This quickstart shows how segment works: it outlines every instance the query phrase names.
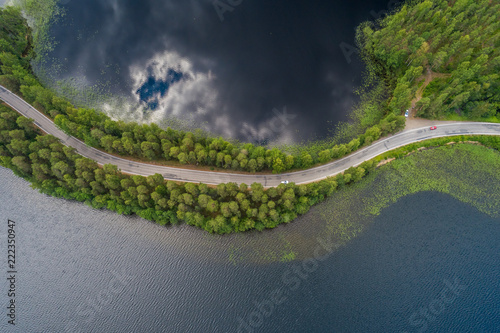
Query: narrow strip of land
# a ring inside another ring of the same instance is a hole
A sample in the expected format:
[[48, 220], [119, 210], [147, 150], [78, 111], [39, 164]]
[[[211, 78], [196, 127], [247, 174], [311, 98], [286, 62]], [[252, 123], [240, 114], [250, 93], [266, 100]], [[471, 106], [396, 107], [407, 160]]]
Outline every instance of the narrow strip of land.
[[111, 155], [88, 146], [80, 140], [68, 135], [54, 125], [52, 121], [15, 94], [0, 85], [0, 99], [24, 116], [33, 119], [35, 124], [45, 132], [59, 138], [63, 144], [74, 148], [81, 155], [94, 160], [101, 165], [108, 164], [113, 164], [126, 173], [147, 176], [157, 173], [162, 175], [165, 179], [184, 182], [204, 183], [213, 185], [230, 182], [251, 184], [255, 182], [260, 183], [266, 187], [278, 186], [282, 180], [286, 180], [299, 184], [314, 182], [342, 172], [352, 166], [356, 166], [385, 152], [414, 142], [434, 138], [458, 135], [500, 135], [500, 124], [473, 122], [464, 122], [440, 125], [433, 131], [428, 127], [406, 130], [390, 137], [378, 141], [341, 159], [313, 168], [301, 171], [273, 175], [251, 174], [237, 174], [185, 169], [155, 165], [128, 160]]

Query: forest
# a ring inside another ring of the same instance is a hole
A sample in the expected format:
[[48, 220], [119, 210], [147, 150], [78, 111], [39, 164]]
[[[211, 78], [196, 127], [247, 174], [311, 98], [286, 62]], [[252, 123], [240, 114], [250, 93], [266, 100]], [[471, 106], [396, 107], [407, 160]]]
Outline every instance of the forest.
[[357, 28], [357, 40], [363, 59], [372, 73], [383, 80], [385, 87], [392, 92], [387, 104], [389, 111], [399, 115], [404, 110], [409, 108], [413, 99], [417, 97], [418, 101], [414, 105], [417, 116], [432, 119], [452, 119], [500, 122], [500, 5], [499, 1], [481, 0], [477, 1], [467, 0], [448, 1], [444, 0], [409, 1], [391, 15], [382, 18], [375, 22], [365, 22]]

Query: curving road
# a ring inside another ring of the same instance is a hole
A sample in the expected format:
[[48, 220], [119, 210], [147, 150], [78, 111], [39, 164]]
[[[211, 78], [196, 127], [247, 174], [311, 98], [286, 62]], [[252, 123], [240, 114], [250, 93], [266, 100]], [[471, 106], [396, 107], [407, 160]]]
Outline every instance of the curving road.
[[431, 131], [428, 127], [406, 130], [385, 139], [380, 140], [339, 160], [317, 167], [301, 171], [273, 175], [251, 174], [236, 174], [217, 172], [186, 169], [154, 165], [127, 160], [117, 157], [87, 146], [81, 141], [65, 133], [56, 127], [52, 121], [16, 95], [0, 85], [0, 98], [18, 112], [28, 118], [33, 119], [35, 124], [45, 132], [59, 138], [64, 145], [74, 147], [79, 154], [94, 160], [101, 165], [108, 164], [113, 164], [126, 173], [146, 176], [158, 173], [162, 175], [165, 179], [186, 182], [213, 184], [226, 183], [230, 182], [251, 184], [256, 181], [266, 187], [278, 186], [283, 179], [300, 184], [314, 182], [339, 173], [352, 166], [356, 166], [385, 152], [417, 141], [433, 138], [457, 135], [500, 135], [500, 124], [471, 122], [467, 122], [439, 125], [436, 130]]

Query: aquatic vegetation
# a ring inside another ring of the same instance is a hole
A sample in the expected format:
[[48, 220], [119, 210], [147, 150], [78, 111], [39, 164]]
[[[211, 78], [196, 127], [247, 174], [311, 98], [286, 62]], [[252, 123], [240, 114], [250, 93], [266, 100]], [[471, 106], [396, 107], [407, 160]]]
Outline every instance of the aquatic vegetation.
[[313, 209], [312, 215], [318, 215], [327, 223], [327, 228], [339, 242], [344, 243], [361, 232], [372, 217], [379, 215], [382, 210], [405, 196], [426, 191], [435, 191], [448, 194], [461, 201], [472, 205], [482, 212], [496, 218], [500, 217], [500, 175], [498, 171], [500, 167], [500, 153], [496, 150], [475, 144], [455, 144], [416, 152], [408, 156], [400, 158], [380, 167], [360, 182], [335, 193], [325, 201]]
[[[266, 233], [266, 250], [249, 248], [240, 250], [241, 257], [258, 262], [276, 262], [276, 258], [261, 252], [267, 251], [274, 253], [284, 250], [283, 238], [289, 242], [285, 249], [297, 252], [296, 260], [302, 260], [313, 256], [319, 238], [331, 238], [334, 245], [339, 248], [358, 236], [372, 224], [376, 216], [380, 215], [382, 211], [405, 196], [423, 192], [434, 191], [447, 194], [462, 202], [472, 205], [480, 211], [494, 218], [500, 218], [500, 152], [476, 143], [463, 143], [431, 148], [423, 151], [415, 151], [409, 155], [397, 159], [378, 168], [362, 180], [335, 192], [323, 202], [315, 206], [306, 214], [297, 218], [295, 222], [286, 229], [273, 230]], [[241, 243], [241, 238], [235, 240]]]

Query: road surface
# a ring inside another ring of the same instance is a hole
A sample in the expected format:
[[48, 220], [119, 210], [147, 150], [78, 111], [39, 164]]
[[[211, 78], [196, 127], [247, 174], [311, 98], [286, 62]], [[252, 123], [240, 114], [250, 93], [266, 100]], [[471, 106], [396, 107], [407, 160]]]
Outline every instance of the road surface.
[[463, 122], [439, 125], [436, 130], [431, 130], [427, 127], [406, 130], [385, 139], [380, 140], [339, 160], [334, 161], [324, 165], [301, 171], [273, 175], [253, 174], [236, 174], [208, 171], [186, 169], [155, 165], [132, 161], [114, 156], [85, 145], [82, 141], [68, 135], [56, 127], [52, 121], [16, 95], [0, 85], [0, 98], [18, 112], [28, 118], [33, 119], [35, 124], [45, 132], [59, 138], [63, 144], [74, 148], [81, 155], [94, 160], [101, 165], [108, 164], [113, 164], [126, 173], [146, 176], [158, 173], [168, 180], [210, 184], [226, 183], [230, 182], [251, 184], [255, 182], [261, 183], [265, 188], [279, 185], [281, 181], [286, 180], [299, 184], [314, 182], [339, 173], [352, 166], [356, 166], [389, 150], [415, 142], [433, 138], [457, 135], [500, 135], [500, 124], [472, 122]]

